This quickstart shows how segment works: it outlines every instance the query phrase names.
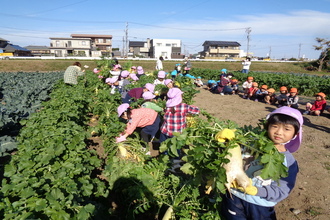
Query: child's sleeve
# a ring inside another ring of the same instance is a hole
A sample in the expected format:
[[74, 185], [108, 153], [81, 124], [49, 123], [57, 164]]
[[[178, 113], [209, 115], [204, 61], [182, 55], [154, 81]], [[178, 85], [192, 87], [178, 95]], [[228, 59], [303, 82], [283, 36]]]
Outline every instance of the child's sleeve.
[[188, 109], [188, 111], [187, 112], [191, 114], [199, 114], [200, 112], [199, 108], [196, 106], [191, 105], [187, 105]]
[[272, 181], [271, 185], [261, 187], [257, 187], [258, 191], [257, 196], [264, 198], [269, 201], [275, 202], [279, 202], [283, 200], [288, 197], [288, 196], [294, 187], [296, 182], [296, 178], [299, 171], [298, 165], [296, 161], [292, 158], [287, 161], [289, 166], [288, 167], [288, 176], [284, 178], [281, 178], [278, 182], [276, 181]]

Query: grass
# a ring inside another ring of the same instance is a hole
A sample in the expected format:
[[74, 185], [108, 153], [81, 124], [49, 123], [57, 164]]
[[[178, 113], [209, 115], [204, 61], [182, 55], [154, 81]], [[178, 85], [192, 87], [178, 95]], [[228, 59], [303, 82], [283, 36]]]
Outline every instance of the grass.
[[[70, 65], [74, 62], [80, 60], [0, 60], [0, 68], [1, 72], [16, 72], [21, 71], [26, 72], [43, 71], [63, 71]], [[306, 73], [316, 75], [330, 75], [330, 73], [326, 72], [309, 71], [304, 68], [309, 64], [305, 62], [287, 63], [280, 63], [253, 61], [251, 67], [251, 71], [275, 72], [292, 73]], [[242, 67], [241, 62], [209, 61], [191, 60], [193, 68], [217, 69], [219, 70], [224, 68], [230, 71], [239, 71]], [[126, 62], [130, 62], [133, 66], [142, 66], [145, 71], [155, 71], [156, 61], [154, 60], [119, 60], [119, 62], [123, 67]], [[163, 60], [164, 70], [169, 72], [173, 70], [175, 65], [178, 61]], [[87, 65], [92, 69], [97, 66], [95, 61], [91, 60], [81, 60], [82, 66]], [[183, 61], [179, 63], [183, 64]]]
[[317, 207], [310, 207], [310, 208], [306, 210], [306, 213], [311, 216], [314, 217], [319, 216], [317, 215], [323, 214], [319, 211], [322, 210], [321, 208]]

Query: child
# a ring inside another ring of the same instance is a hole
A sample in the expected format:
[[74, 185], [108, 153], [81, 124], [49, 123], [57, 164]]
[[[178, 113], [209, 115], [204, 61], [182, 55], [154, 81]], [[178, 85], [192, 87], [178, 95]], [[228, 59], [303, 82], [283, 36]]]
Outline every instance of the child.
[[238, 94], [239, 92], [238, 84], [238, 80], [236, 79], [231, 79], [230, 84], [231, 82], [231, 87], [234, 92], [233, 94]]
[[183, 92], [178, 88], [172, 88], [167, 92], [168, 99], [166, 103], [166, 108], [164, 117], [164, 121], [161, 127], [160, 142], [162, 142], [169, 138], [173, 137], [173, 132], [177, 132], [181, 133], [183, 129], [187, 127], [186, 120], [186, 119], [187, 114], [199, 114], [199, 108], [195, 106], [189, 105], [182, 103], [182, 96]]
[[125, 97], [126, 98], [122, 98], [122, 102], [125, 103], [129, 103], [138, 99], [142, 98], [143, 93], [149, 91], [153, 93], [155, 88], [155, 85], [151, 84], [152, 83], [148, 83], [143, 87], [134, 88], [128, 91]]
[[110, 70], [110, 72], [111, 76], [116, 77], [118, 79], [120, 77], [121, 71], [121, 66], [119, 64], [115, 64], [117, 65], [114, 65], [112, 70]]
[[177, 70], [173, 70], [171, 73], [171, 77], [173, 81], [175, 78], [176, 78], [178, 73]]
[[110, 87], [111, 85], [111, 89], [110, 94], [115, 94], [116, 91], [119, 91], [119, 84], [118, 80], [114, 77], [110, 78], [106, 78], [105, 83], [109, 85]]
[[299, 105], [298, 103], [299, 99], [298, 95], [297, 95], [298, 93], [297, 88], [291, 88], [290, 91], [290, 93], [288, 97], [286, 106], [291, 107], [297, 109], [298, 109]]
[[265, 97], [268, 93], [267, 88], [268, 90], [268, 86], [266, 85], [262, 85], [257, 91], [255, 94], [255, 96], [256, 100], [254, 101], [264, 101]]
[[217, 84], [218, 83], [214, 80], [208, 80], [208, 85], [207, 83], [208, 89], [208, 90], [213, 91]]
[[278, 105], [278, 107], [281, 107], [286, 105], [287, 104], [288, 94], [289, 96], [287, 87], [283, 86], [281, 87], [280, 88], [280, 96], [279, 94], [276, 98]]
[[133, 83], [139, 80], [139, 79], [136, 74], [132, 73], [129, 75], [132, 80], [132, 84]]
[[283, 162], [288, 169], [288, 176], [280, 178], [277, 182], [271, 179], [264, 180], [259, 176], [262, 166], [260, 163], [260, 158], [255, 158], [249, 155], [247, 155], [244, 151], [245, 172], [251, 180], [252, 185], [247, 187], [245, 190], [243, 188], [234, 186], [230, 190], [232, 198], [228, 194], [224, 197], [222, 210], [225, 219], [276, 219], [276, 216], [274, 206], [279, 202], [287, 198], [294, 187], [296, 182], [296, 178], [299, 170], [297, 162], [291, 153], [298, 151], [302, 138], [302, 132], [303, 118], [301, 114], [298, 110], [285, 106], [275, 110], [268, 115], [266, 119], [265, 129], [267, 130], [267, 135], [270, 140], [272, 140], [277, 150], [284, 155], [285, 158]]
[[319, 116], [325, 109], [327, 104], [325, 99], [326, 95], [323, 93], [321, 92], [316, 94], [316, 99], [314, 103], [313, 104], [309, 103], [306, 104], [306, 111], [302, 114], [307, 114]]
[[173, 80], [171, 79], [166, 79], [164, 83], [167, 87], [168, 88], [170, 89], [174, 87], [173, 82]]
[[137, 75], [139, 79], [143, 74], [144, 76], [144, 71], [142, 66], [138, 66], [137, 69]]
[[227, 69], [222, 69], [220, 75], [219, 74], [220, 78], [222, 77], [226, 77], [227, 75]]
[[177, 75], [178, 74], [182, 73], [181, 72], [181, 64], [180, 63], [176, 64]]
[[247, 98], [248, 100], [253, 99], [254, 101], [258, 101], [257, 96], [256, 98], [256, 93], [259, 89], [258, 88], [258, 83], [254, 82], [253, 81], [252, 85], [251, 89], [250, 87], [248, 91]]
[[152, 93], [148, 91], [149, 92], [144, 92], [142, 96], [144, 100], [143, 105], [142, 103], [141, 108], [149, 108], [155, 110], [157, 112], [161, 112], [164, 110], [161, 107], [156, 104], [155, 105], [154, 99], [156, 96]]
[[231, 86], [231, 79], [233, 76], [232, 72], [227, 74], [223, 75], [220, 80], [221, 81], [220, 83], [222, 87], [223, 85], [222, 93], [221, 91], [220, 95], [229, 94], [230, 94], [230, 95], [234, 93], [234, 92]]
[[244, 99], [247, 98], [248, 92], [251, 87], [252, 87], [252, 83], [254, 79], [254, 78], [250, 76], [251, 77], [247, 77], [247, 80], [243, 83], [242, 88], [243, 86], [244, 93], [243, 97]]
[[192, 65], [189, 59], [187, 58], [189, 57], [185, 57], [184, 60], [185, 60], [184, 63], [184, 75], [189, 74], [189, 72], [192, 67]]
[[158, 72], [158, 78], [154, 80], [153, 84], [156, 85], [161, 84], [165, 85], [165, 82], [166, 72], [161, 70], [161, 71]]
[[121, 90], [121, 96], [123, 100], [125, 98], [128, 91], [127, 84], [128, 86], [131, 82], [127, 79], [129, 79], [129, 72], [126, 70], [122, 71], [121, 72], [119, 78], [118, 77], [120, 92]]
[[128, 121], [125, 131], [118, 137], [116, 137], [116, 144], [125, 141], [128, 136], [134, 132], [136, 128], [142, 128], [140, 132], [141, 137], [146, 143], [150, 143], [156, 135], [159, 130], [161, 120], [157, 112], [152, 109], [148, 108], [131, 109], [127, 103], [125, 103], [120, 105], [117, 109], [118, 117], [122, 118]]
[[276, 102], [276, 97], [275, 90], [272, 88], [271, 88], [267, 90], [268, 94], [265, 96], [264, 101], [268, 104], [275, 104]]
[[136, 70], [137, 70], [136, 66], [132, 66], [131, 69], [130, 73], [132, 74], [136, 74], [137, 73]]
[[196, 80], [195, 78], [194, 84], [198, 87], [203, 87], [203, 83], [200, 76], [199, 77], [198, 76]]

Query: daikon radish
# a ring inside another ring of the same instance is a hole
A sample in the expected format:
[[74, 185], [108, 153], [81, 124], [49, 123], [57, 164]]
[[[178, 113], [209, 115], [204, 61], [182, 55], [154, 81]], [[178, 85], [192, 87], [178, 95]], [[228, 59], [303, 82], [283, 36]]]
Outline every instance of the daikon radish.
[[171, 220], [172, 218], [173, 210], [174, 209], [170, 206], [165, 213], [162, 219], [163, 220]]
[[[228, 190], [230, 190], [231, 185], [234, 183], [243, 188], [244, 189], [249, 186], [251, 185], [251, 183], [250, 179], [246, 174], [243, 169], [243, 163], [241, 151], [240, 147], [238, 144], [233, 148], [228, 149], [228, 155], [224, 158], [226, 158], [230, 161], [222, 166], [226, 169], [227, 182], [225, 185]], [[215, 138], [220, 142], [224, 142], [228, 140], [231, 140], [235, 138], [235, 130], [232, 130], [226, 128], [216, 134]]]

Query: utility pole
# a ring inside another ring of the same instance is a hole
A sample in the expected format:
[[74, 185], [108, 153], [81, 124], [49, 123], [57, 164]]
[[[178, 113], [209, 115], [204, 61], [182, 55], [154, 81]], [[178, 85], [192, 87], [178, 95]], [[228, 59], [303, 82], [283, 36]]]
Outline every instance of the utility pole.
[[128, 55], [128, 22], [126, 22], [125, 37], [125, 57], [129, 56]]
[[123, 35], [123, 38], [122, 42], [123, 40], [122, 51], [122, 57], [125, 57], [125, 42], [124, 37]]
[[271, 59], [271, 47], [270, 45], [269, 55], [269, 59]]
[[245, 31], [247, 34], [247, 52], [246, 57], [248, 57], [249, 53], [250, 39], [251, 27], [246, 28], [246, 31]]
[[300, 59], [301, 47], [302, 44], [300, 42], [299, 47], [298, 60]]

